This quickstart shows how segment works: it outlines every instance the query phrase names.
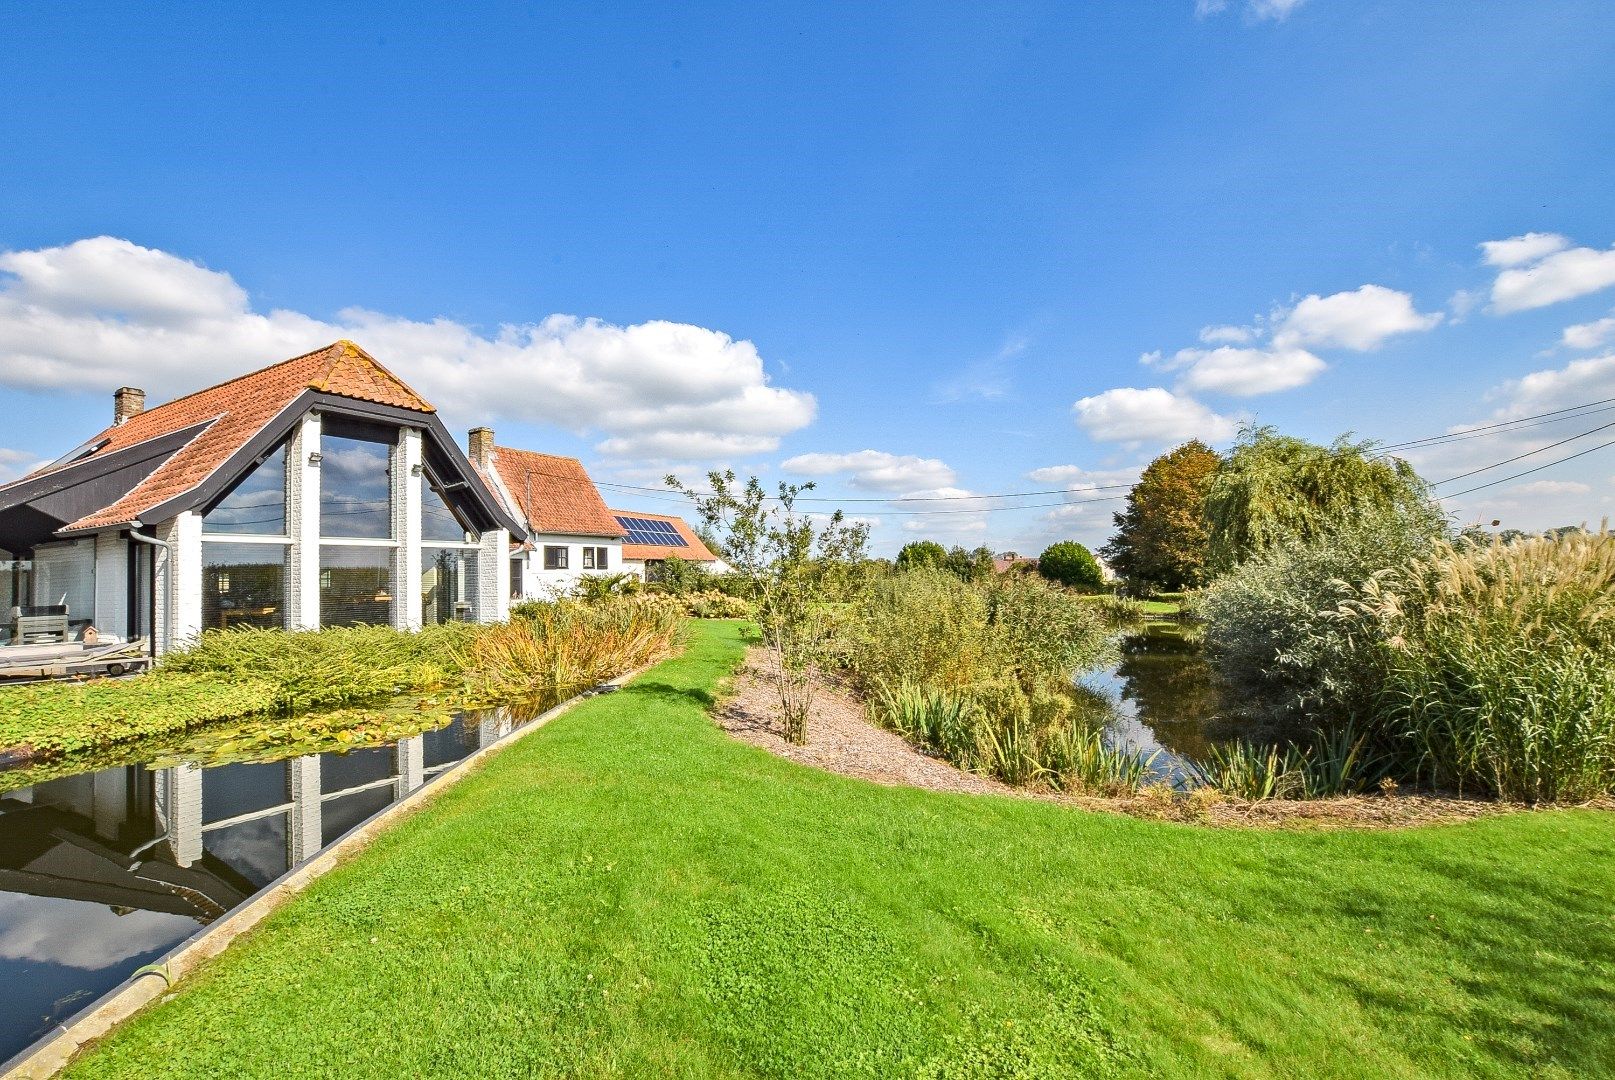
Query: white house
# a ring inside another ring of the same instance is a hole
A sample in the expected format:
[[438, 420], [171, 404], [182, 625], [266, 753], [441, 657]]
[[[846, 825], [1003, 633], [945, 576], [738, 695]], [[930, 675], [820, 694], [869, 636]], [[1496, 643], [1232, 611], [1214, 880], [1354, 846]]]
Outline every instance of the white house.
[[513, 546], [509, 559], [512, 598], [546, 598], [571, 589], [584, 575], [606, 575], [624, 572], [622, 544], [624, 529], [610, 512], [578, 459], [496, 446], [492, 430], [482, 427], [469, 432], [468, 446], [472, 462], [526, 530], [527, 540]]
[[12, 643], [21, 616], [65, 613], [71, 638], [94, 626], [102, 638], [149, 638], [155, 655], [193, 638], [204, 629], [246, 626], [300, 628], [370, 623], [409, 628], [450, 619], [502, 620], [508, 614], [509, 547], [527, 535], [460, 452], [429, 404], [351, 341], [340, 342], [147, 410], [142, 390], [118, 390], [112, 425], [49, 465], [0, 489], [0, 643]]

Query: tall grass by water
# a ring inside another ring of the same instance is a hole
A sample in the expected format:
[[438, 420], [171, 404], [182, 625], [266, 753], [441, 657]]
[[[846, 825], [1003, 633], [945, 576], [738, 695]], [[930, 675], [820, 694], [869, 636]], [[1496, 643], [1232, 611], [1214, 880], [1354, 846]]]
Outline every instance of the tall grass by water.
[[1605, 530], [1479, 546], [1439, 544], [1431, 556], [1402, 565], [1369, 581], [1344, 611], [1372, 633], [1383, 672], [1378, 725], [1420, 780], [1435, 785], [1529, 801], [1577, 800], [1615, 793], [1615, 537]]

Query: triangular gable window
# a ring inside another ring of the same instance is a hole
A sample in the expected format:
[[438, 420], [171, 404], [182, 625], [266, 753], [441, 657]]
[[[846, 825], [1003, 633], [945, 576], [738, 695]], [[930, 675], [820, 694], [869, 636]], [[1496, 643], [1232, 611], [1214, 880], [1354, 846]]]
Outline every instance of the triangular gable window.
[[465, 543], [471, 531], [444, 497], [434, 482], [423, 478], [421, 502], [421, 535], [423, 542]]
[[286, 447], [283, 443], [253, 468], [216, 504], [203, 515], [204, 532], [269, 536], [285, 536], [287, 528], [286, 485]]

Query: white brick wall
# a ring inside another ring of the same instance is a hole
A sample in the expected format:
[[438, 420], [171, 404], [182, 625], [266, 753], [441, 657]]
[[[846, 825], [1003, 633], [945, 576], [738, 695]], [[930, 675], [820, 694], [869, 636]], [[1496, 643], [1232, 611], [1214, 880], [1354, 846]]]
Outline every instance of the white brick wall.
[[510, 583], [509, 531], [501, 527], [483, 532], [478, 550], [476, 618], [480, 623], [504, 622], [509, 617]]
[[392, 482], [392, 503], [394, 519], [394, 536], [399, 542], [394, 561], [395, 591], [394, 615], [395, 625], [405, 629], [418, 630], [422, 624], [422, 601], [421, 588], [422, 562], [420, 553], [422, 490], [422, 444], [420, 430], [404, 427], [393, 455]]

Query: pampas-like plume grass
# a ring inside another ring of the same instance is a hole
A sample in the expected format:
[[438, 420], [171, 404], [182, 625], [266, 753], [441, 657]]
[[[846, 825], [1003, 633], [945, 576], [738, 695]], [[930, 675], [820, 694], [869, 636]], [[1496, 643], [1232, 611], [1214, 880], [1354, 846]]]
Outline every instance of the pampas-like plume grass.
[[1615, 539], [1606, 528], [1479, 547], [1440, 543], [1431, 555], [1374, 577], [1347, 606], [1348, 615], [1366, 617], [1374, 626], [1385, 668], [1381, 721], [1409, 754], [1420, 778], [1438, 785], [1528, 801], [1581, 800], [1615, 792]]

